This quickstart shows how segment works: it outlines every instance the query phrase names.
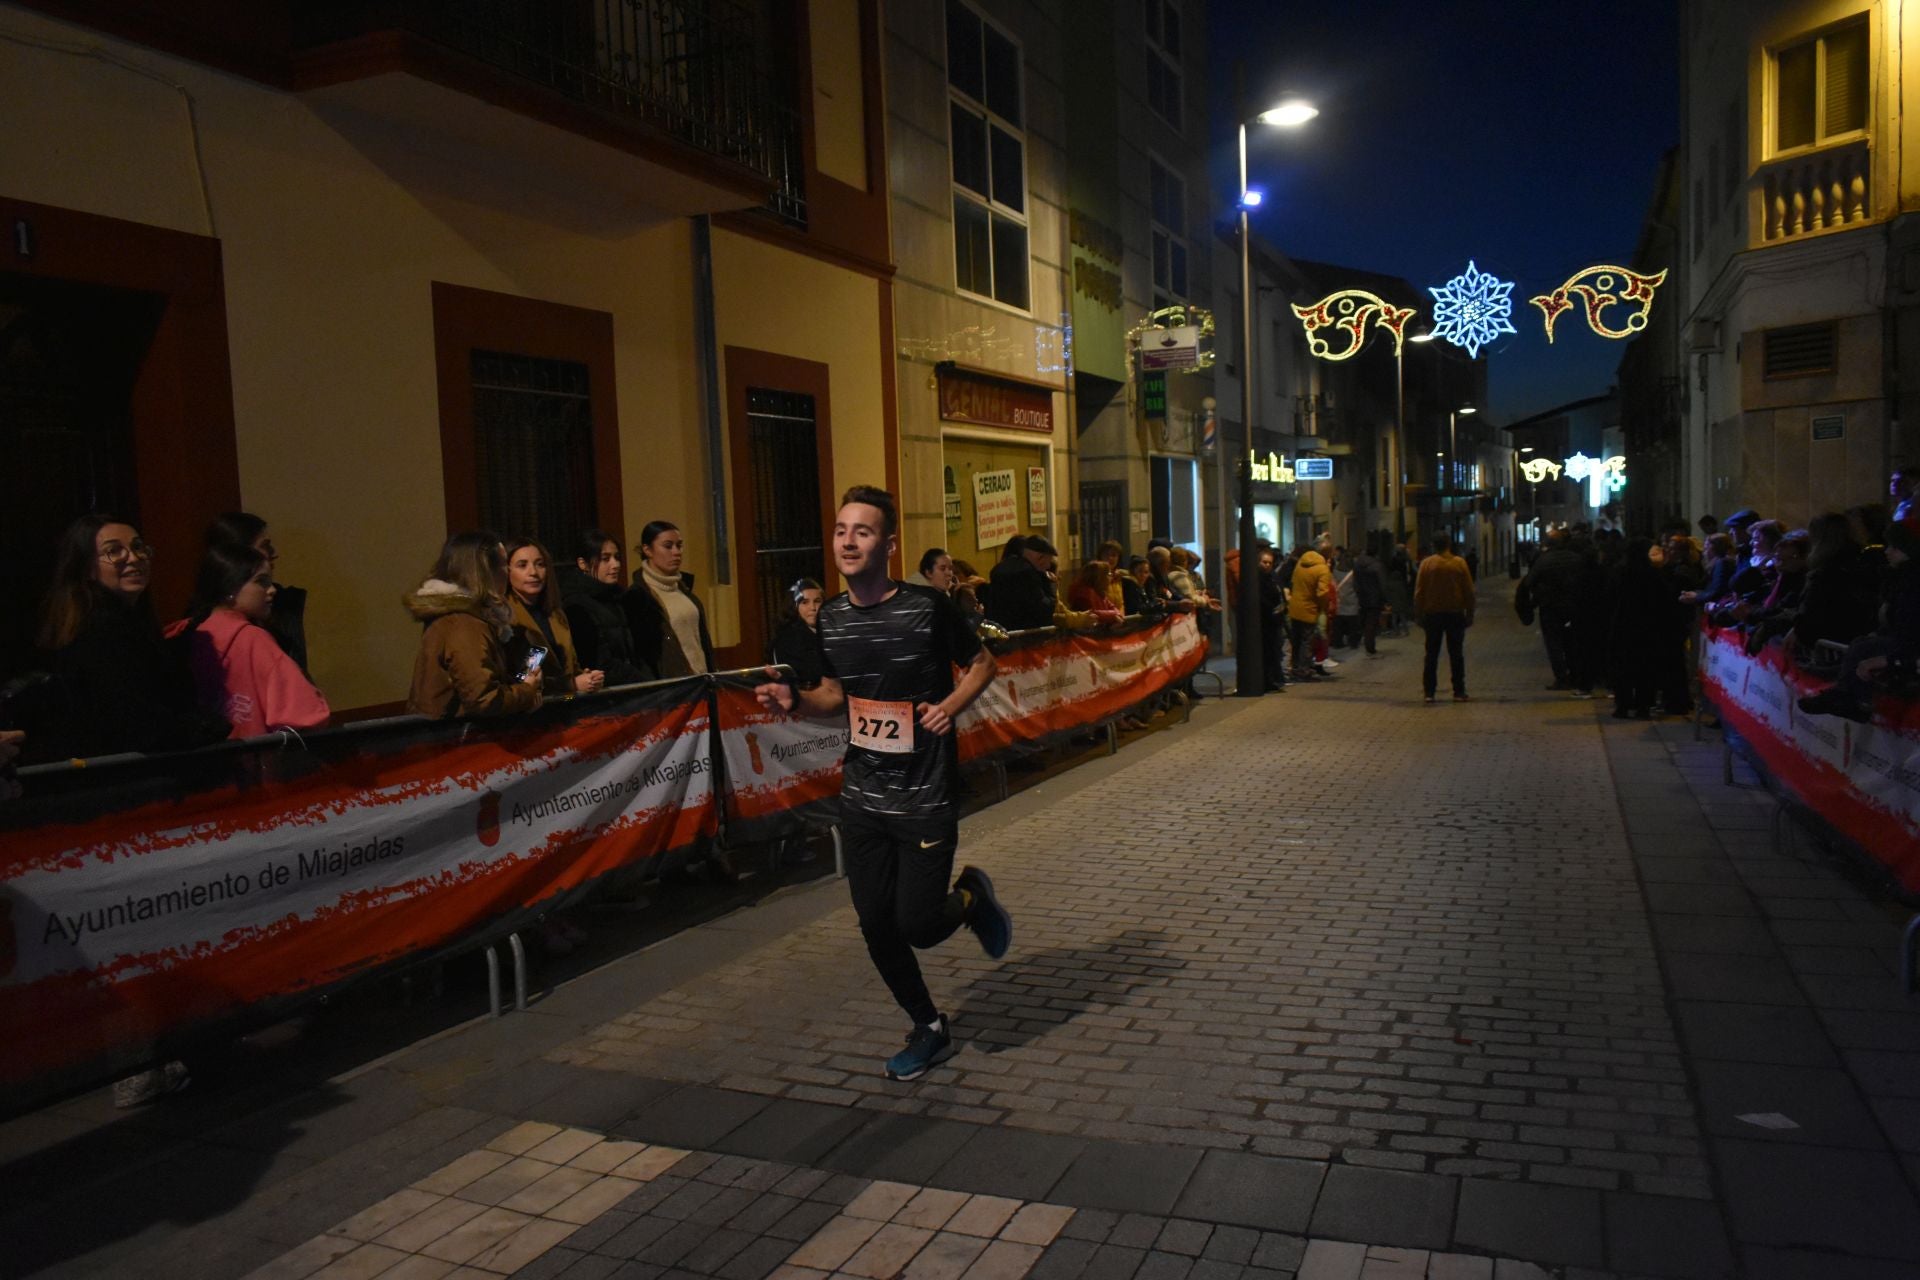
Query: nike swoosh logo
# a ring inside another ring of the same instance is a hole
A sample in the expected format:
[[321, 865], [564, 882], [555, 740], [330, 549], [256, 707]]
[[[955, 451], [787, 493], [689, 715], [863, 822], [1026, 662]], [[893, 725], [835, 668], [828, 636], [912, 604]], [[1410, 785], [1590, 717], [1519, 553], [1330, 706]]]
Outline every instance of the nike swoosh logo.
[[945, 842], [938, 840], [930, 842], [924, 841], [920, 842], [919, 847], [924, 849], [934, 848]]

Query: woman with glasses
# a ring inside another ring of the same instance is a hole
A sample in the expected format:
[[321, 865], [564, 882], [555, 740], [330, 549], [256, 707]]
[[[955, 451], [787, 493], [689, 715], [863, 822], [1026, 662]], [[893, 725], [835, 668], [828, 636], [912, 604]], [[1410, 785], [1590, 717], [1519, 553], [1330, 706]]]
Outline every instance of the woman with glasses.
[[582, 666], [605, 672], [605, 685], [616, 686], [651, 680], [655, 676], [637, 663], [633, 637], [620, 601], [624, 593], [624, 563], [619, 541], [601, 529], [589, 529], [578, 538], [574, 562], [559, 567], [558, 579], [565, 612]]
[[154, 551], [131, 523], [96, 512], [72, 522], [59, 541], [52, 587], [44, 608], [38, 642], [49, 654], [65, 701], [59, 754], [80, 757], [126, 752], [155, 752], [200, 746], [227, 737], [227, 721], [198, 707], [183, 653], [165, 641], [148, 598]]
[[267, 629], [278, 596], [267, 554], [248, 546], [216, 543], [206, 549], [199, 569], [193, 607], [186, 625], [188, 661], [201, 705], [223, 715], [232, 725], [231, 736], [236, 739], [258, 736], [278, 728], [307, 729], [324, 726], [332, 715], [326, 700]]
[[[302, 672], [308, 671], [308, 655], [304, 624], [304, 612], [308, 594], [305, 589], [286, 585], [275, 580], [272, 613], [263, 625]], [[278, 555], [265, 520], [251, 513], [231, 512], [217, 517], [207, 528], [204, 539], [206, 547], [224, 546], [257, 551], [266, 558], [270, 574], [277, 572]]]

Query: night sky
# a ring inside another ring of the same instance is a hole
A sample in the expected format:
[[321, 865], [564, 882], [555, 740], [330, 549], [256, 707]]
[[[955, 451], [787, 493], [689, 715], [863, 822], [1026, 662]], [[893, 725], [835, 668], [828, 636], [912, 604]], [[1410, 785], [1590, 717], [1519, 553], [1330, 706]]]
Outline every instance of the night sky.
[[[1308, 98], [1322, 113], [1303, 129], [1250, 128], [1250, 184], [1266, 189], [1266, 205], [1254, 215], [1255, 233], [1291, 255], [1401, 275], [1423, 291], [1464, 271], [1467, 262], [1517, 284], [1513, 292], [1515, 336], [1502, 336], [1488, 360], [1491, 409], [1501, 423], [1608, 389], [1624, 346], [1594, 336], [1575, 312], [1561, 319], [1550, 347], [1529, 296], [1550, 291], [1583, 266], [1630, 259], [1650, 200], [1660, 158], [1678, 139], [1677, 0], [1605, 0], [1588, 4], [1543, 0], [1382, 0], [1360, 5], [1269, 0], [1208, 0], [1210, 99], [1217, 209], [1230, 218], [1236, 195], [1233, 92], [1235, 60], [1244, 59], [1249, 113], [1293, 93]], [[1656, 307], [1678, 303], [1670, 285], [1657, 296]], [[1430, 306], [1414, 322], [1429, 328]]]

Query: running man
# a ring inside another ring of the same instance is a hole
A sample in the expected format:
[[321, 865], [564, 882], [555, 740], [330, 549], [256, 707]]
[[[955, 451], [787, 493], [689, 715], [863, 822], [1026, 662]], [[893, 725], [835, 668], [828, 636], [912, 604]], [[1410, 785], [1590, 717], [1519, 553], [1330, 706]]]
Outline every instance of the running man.
[[1010, 946], [1013, 925], [985, 873], [970, 865], [952, 879], [958, 836], [958, 751], [953, 722], [992, 680], [997, 666], [957, 608], [940, 591], [891, 579], [888, 565], [897, 545], [897, 509], [893, 495], [877, 487], [855, 486], [844, 495], [833, 530], [833, 552], [848, 589], [822, 606], [817, 625], [822, 657], [822, 680], [810, 690], [772, 682], [756, 687], [757, 698], [766, 709], [828, 716], [846, 708], [851, 732], [843, 770], [841, 822], [850, 892], [873, 964], [912, 1024], [905, 1048], [884, 1064], [889, 1079], [914, 1080], [955, 1053], [947, 1018], [936, 1008], [913, 951], [938, 946], [963, 925], [974, 932], [987, 955], [998, 960]]

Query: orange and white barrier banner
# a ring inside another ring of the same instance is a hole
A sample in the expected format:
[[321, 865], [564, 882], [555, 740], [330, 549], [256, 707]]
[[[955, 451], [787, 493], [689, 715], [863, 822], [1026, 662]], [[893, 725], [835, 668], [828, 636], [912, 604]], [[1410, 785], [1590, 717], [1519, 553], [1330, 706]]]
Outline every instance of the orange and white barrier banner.
[[268, 741], [36, 777], [26, 797], [0, 809], [0, 1109], [9, 1109], [53, 1077], [78, 1078], [142, 1059], [245, 1009], [301, 997], [404, 959], [448, 949], [489, 929], [496, 935], [562, 903], [601, 876], [689, 847], [717, 830], [706, 680], [697, 679], [618, 692], [496, 722], [401, 722], [326, 732], [284, 749]]
[[960, 752], [964, 760], [981, 758], [1012, 746], [1030, 744], [1073, 733], [1121, 713], [1192, 674], [1204, 662], [1209, 646], [1193, 615], [1181, 614], [1127, 633], [1061, 633], [997, 651], [998, 673], [985, 691], [959, 718]]
[[848, 720], [844, 713], [822, 719], [769, 712], [759, 706], [750, 686], [722, 681], [715, 682], [715, 712], [726, 776], [725, 815], [729, 842], [749, 842], [776, 838], [836, 813], [842, 763], [849, 736]]
[[1839, 717], [1810, 715], [1797, 708], [1797, 699], [1830, 686], [1794, 668], [1780, 645], [1769, 645], [1756, 655], [1745, 653], [1742, 632], [1704, 627], [1701, 633], [1700, 676], [1702, 687], [1728, 728], [1748, 744], [1768, 772], [1833, 829], [1886, 866], [1908, 892], [1920, 892], [1920, 706], [1882, 698], [1873, 724], [1861, 725]]

